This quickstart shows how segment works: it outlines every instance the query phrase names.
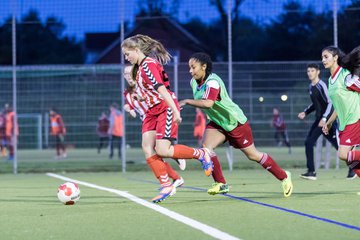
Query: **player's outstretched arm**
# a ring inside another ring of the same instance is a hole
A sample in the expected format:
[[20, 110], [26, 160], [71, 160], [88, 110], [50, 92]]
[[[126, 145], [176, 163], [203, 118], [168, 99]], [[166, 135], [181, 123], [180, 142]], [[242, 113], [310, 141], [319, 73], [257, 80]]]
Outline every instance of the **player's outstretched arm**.
[[190, 105], [191, 106], [205, 109], [210, 108], [214, 105], [215, 101], [214, 100], [206, 99], [194, 100], [196, 99], [184, 99], [179, 102], [181, 108], [182, 107], [186, 105]]

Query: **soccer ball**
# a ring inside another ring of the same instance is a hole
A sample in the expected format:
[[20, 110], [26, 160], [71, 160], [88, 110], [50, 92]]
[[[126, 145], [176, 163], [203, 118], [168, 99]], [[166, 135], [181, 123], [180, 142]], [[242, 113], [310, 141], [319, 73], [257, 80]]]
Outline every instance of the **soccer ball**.
[[75, 183], [70, 182], [66, 182], [58, 187], [58, 190], [57, 195], [59, 200], [66, 205], [72, 205], [80, 199], [80, 190], [77, 184]]

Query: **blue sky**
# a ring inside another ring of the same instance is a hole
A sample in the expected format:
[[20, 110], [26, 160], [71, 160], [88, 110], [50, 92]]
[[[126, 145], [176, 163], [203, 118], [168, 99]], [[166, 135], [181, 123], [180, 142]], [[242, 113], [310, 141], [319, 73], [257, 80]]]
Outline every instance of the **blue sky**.
[[[108, 32], [117, 31], [122, 13], [124, 13], [124, 20], [133, 21], [135, 13], [139, 11], [138, 0], [17, 0], [17, 15], [21, 16], [28, 12], [30, 8], [38, 10], [42, 19], [52, 15], [61, 18], [66, 25], [66, 30], [65, 34], [75, 36], [80, 40], [85, 32]], [[245, 0], [240, 9], [243, 14], [258, 21], [266, 22], [274, 18], [282, 12], [282, 5], [289, 0]], [[185, 21], [193, 17], [197, 17], [207, 22], [219, 18], [219, 15], [215, 8], [209, 4], [209, 0], [180, 0], [180, 4], [177, 18], [181, 21]], [[331, 9], [333, 0], [301, 0], [300, 2], [305, 6], [309, 5], [317, 11], [321, 11]], [[11, 14], [12, 10], [11, 2], [16, 0], [0, 0], [0, 23], [2, 24], [5, 18]], [[338, 0], [342, 5], [351, 3], [351, 0]]]

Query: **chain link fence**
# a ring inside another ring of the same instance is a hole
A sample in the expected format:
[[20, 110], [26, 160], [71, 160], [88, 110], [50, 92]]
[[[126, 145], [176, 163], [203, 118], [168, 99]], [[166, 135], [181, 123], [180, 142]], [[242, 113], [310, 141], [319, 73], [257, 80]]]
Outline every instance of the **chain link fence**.
[[[312, 119], [301, 121], [297, 119], [297, 113], [303, 110], [310, 102], [307, 90], [309, 84], [306, 74], [306, 64], [320, 58], [321, 47], [337, 43], [347, 51], [358, 45], [360, 21], [357, 17], [360, 10], [360, 0], [287, 1], [283, 0], [259, 1], [239, 0], [195, 0], [173, 1], [154, 0], [138, 1], [134, 0], [74, 1], [66, 0], [56, 1], [12, 0], [0, 2], [0, 106], [9, 103], [14, 106], [18, 117], [20, 132], [18, 143], [20, 164], [22, 160], [21, 151], [51, 148], [54, 143], [49, 134], [48, 108], [56, 107], [62, 115], [68, 131], [66, 141], [69, 147], [77, 149], [95, 149], [98, 141], [95, 129], [100, 112], [106, 111], [112, 102], [122, 103], [122, 92], [124, 88], [122, 76], [123, 62], [119, 46], [122, 39], [137, 33], [152, 34], [154, 38], [159, 39], [179, 61], [166, 67], [169, 76], [173, 76], [172, 87], [178, 89], [178, 99], [191, 98], [187, 60], [189, 55], [196, 51], [207, 51], [215, 61], [214, 70], [230, 88], [234, 101], [239, 104], [249, 118], [257, 144], [261, 146], [275, 146], [271, 124], [272, 107], [279, 107], [287, 124], [292, 145], [301, 147]], [[196, 141], [192, 136], [192, 129], [195, 113], [194, 109], [186, 108], [182, 112], [183, 120], [178, 137], [182, 143], [196, 146]], [[126, 141], [123, 146], [135, 148], [141, 153], [140, 120], [126, 117]], [[322, 78], [327, 79], [329, 74], [322, 72]], [[93, 161], [99, 160], [96, 154]]]

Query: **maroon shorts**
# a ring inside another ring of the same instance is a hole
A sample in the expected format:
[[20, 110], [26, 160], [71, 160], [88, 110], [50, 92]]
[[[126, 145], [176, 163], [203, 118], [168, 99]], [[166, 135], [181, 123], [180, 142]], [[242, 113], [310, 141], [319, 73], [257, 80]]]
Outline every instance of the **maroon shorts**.
[[360, 144], [360, 120], [353, 124], [347, 125], [346, 126], [344, 130], [339, 132], [340, 145], [351, 146], [355, 146]]
[[247, 120], [247, 122], [243, 124], [239, 123], [237, 127], [231, 131], [227, 131], [222, 128], [222, 127], [211, 121], [207, 124], [206, 129], [216, 129], [223, 133], [226, 137], [226, 140], [230, 142], [228, 143], [235, 148], [240, 149], [242, 149], [248, 147], [254, 143], [251, 128]]
[[153, 107], [146, 112], [145, 116], [146, 116], [143, 120], [142, 129], [142, 133], [150, 131], [156, 131], [156, 139], [165, 139], [176, 140], [178, 133], [178, 126], [173, 120], [173, 114], [172, 110], [168, 106], [164, 100], [163, 102]]

